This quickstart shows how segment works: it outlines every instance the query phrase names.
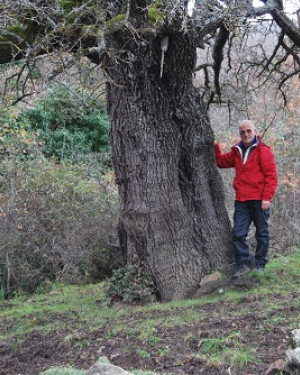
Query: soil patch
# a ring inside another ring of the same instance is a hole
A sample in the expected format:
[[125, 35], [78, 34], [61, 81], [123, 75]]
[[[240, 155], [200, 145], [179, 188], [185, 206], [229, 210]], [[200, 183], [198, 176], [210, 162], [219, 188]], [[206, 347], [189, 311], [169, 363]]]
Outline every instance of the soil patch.
[[[13, 341], [0, 343], [0, 375], [36, 375], [52, 366], [72, 365], [76, 368], [86, 370], [95, 363], [100, 356], [106, 356], [114, 364], [128, 370], [136, 368], [145, 369], [173, 374], [184, 374], [189, 375], [196, 374], [215, 375], [228, 374], [228, 369], [224, 366], [211, 366], [205, 360], [205, 350], [202, 344], [209, 339], [220, 339], [234, 335], [238, 337], [239, 343], [245, 347], [256, 348], [253, 354], [257, 359], [257, 363], [251, 363], [241, 369], [231, 368], [231, 374], [252, 375], [262, 375], [271, 363], [279, 358], [283, 358], [289, 343], [289, 330], [281, 323], [281, 319], [287, 319], [289, 324], [298, 319], [298, 311], [293, 306], [293, 295], [289, 301], [276, 310], [266, 314], [264, 300], [258, 300], [254, 296], [246, 297], [238, 303], [223, 302], [198, 306], [193, 306], [193, 313], [198, 314], [199, 318], [179, 326], [175, 323], [171, 326], [163, 325], [163, 318], [175, 311], [151, 311], [151, 320], [158, 322], [154, 325], [152, 339], [143, 340], [140, 334], [133, 333], [150, 317], [145, 314], [138, 312], [125, 316], [123, 323], [127, 329], [114, 334], [115, 318], [108, 320], [106, 324], [98, 329], [90, 331], [88, 327], [83, 327], [75, 333], [73, 327], [76, 320], [76, 316], [70, 319], [70, 314], [66, 315], [62, 314], [49, 316], [50, 320], [60, 319], [65, 322], [64, 328], [50, 332], [36, 331]], [[281, 296], [274, 294], [274, 303], [281, 301]]]

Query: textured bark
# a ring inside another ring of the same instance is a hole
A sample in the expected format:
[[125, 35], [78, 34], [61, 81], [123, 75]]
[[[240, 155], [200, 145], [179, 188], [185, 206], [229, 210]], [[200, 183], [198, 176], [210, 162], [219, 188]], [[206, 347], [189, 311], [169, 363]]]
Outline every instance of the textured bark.
[[129, 264], [143, 263], [153, 275], [162, 299], [167, 300], [187, 298], [195, 292], [202, 277], [213, 270], [225, 270], [233, 260], [230, 231], [230, 224], [224, 204], [221, 179], [216, 166], [213, 145], [213, 135], [205, 107], [199, 94], [193, 86], [192, 77], [196, 54], [193, 38], [187, 34], [173, 30], [168, 32], [169, 45], [165, 55], [163, 74], [160, 79], [161, 53], [161, 41], [167, 35], [163, 33], [150, 40], [145, 41], [141, 38], [132, 38], [132, 31], [124, 28], [110, 34], [106, 41], [109, 49], [123, 52], [106, 63], [111, 80], [108, 86], [108, 98], [111, 123], [111, 136], [113, 159], [120, 196], [120, 240]]

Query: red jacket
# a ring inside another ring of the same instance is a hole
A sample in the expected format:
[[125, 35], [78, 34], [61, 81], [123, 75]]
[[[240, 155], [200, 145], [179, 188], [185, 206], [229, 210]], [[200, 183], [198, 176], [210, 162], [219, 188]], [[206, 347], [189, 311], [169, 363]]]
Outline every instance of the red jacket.
[[273, 153], [270, 148], [259, 140], [259, 144], [251, 146], [253, 147], [252, 153], [244, 163], [243, 160], [240, 144], [235, 145], [230, 152], [224, 154], [223, 155], [219, 144], [215, 144], [216, 157], [218, 168], [229, 168], [234, 167], [236, 172], [233, 184], [236, 194], [236, 201], [261, 200], [271, 201], [275, 193], [278, 184], [276, 166]]

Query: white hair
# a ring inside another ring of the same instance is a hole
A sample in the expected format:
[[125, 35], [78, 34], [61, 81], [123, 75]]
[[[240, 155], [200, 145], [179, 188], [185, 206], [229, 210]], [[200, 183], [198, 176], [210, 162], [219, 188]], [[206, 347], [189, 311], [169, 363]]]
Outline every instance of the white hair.
[[248, 125], [252, 127], [252, 128], [256, 130], [254, 123], [251, 121], [246, 119], [244, 120], [243, 120], [240, 122], [238, 127], [240, 128], [240, 127], [244, 125]]

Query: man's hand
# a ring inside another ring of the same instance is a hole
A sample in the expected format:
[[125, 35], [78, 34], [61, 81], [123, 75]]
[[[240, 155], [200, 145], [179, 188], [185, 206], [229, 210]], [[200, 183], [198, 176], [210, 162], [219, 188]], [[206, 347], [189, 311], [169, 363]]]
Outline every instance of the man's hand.
[[271, 205], [271, 202], [270, 201], [262, 200], [262, 206], [261, 206], [263, 211], [269, 209]]

